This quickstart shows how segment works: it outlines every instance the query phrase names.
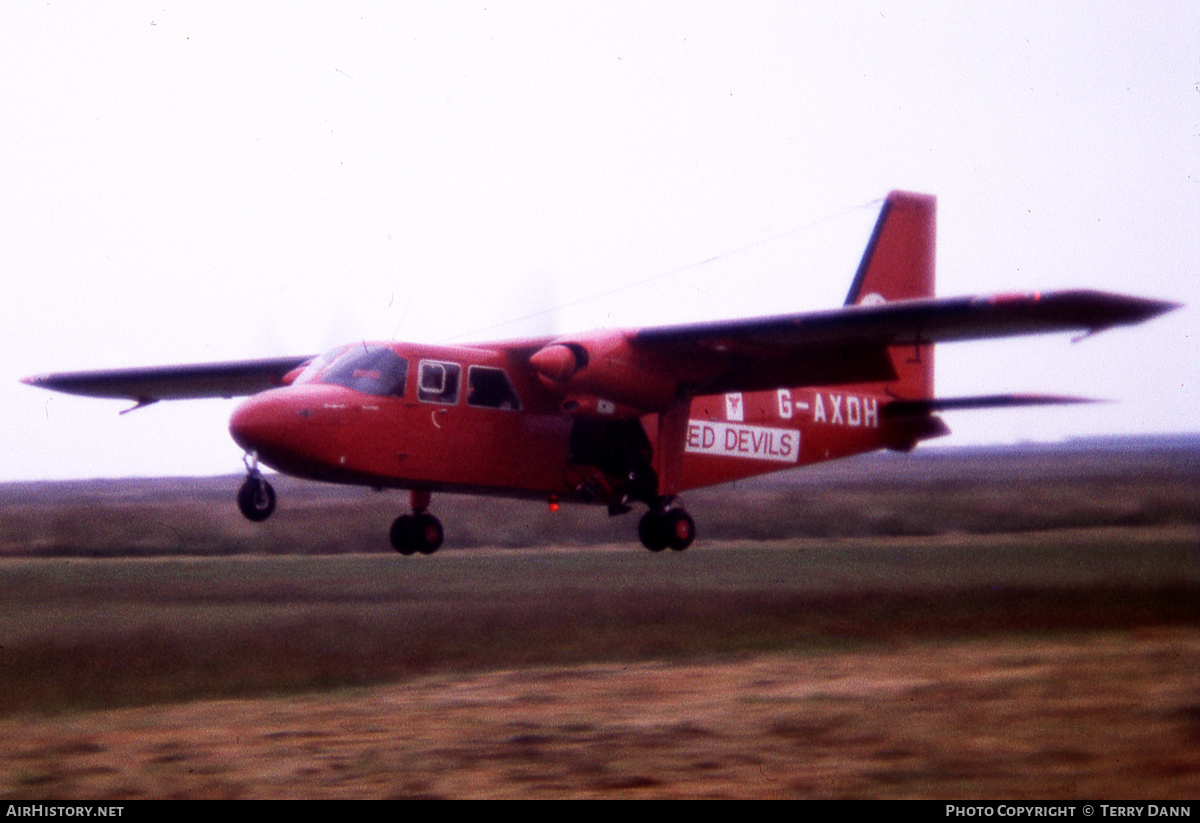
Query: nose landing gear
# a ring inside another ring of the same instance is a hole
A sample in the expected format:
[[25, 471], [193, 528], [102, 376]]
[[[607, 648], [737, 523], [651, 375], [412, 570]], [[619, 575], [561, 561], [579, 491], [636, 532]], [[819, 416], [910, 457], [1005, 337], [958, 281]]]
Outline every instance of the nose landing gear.
[[431, 498], [430, 492], [421, 490], [413, 490], [410, 495], [413, 514], [400, 516], [393, 523], [389, 533], [390, 542], [394, 549], [402, 555], [410, 556], [418, 552], [425, 555], [434, 554], [442, 544], [444, 536], [442, 525], [438, 519], [426, 511]]
[[252, 452], [243, 458], [248, 474], [237, 495], [237, 503], [240, 511], [247, 519], [256, 522], [263, 522], [273, 513], [276, 503], [275, 493], [272, 487], [257, 468], [257, 454]]

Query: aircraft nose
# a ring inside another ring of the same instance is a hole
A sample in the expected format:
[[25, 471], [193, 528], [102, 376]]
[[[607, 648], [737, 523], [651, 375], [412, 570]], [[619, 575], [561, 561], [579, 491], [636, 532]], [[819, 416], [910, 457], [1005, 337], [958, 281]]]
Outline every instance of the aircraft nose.
[[271, 396], [271, 391], [250, 398], [237, 407], [230, 419], [229, 428], [233, 440], [246, 451], [268, 452], [277, 449], [286, 436], [287, 421], [282, 412], [278, 399]]
[[342, 423], [341, 412], [347, 406], [331, 393], [332, 387], [315, 387], [304, 386], [277, 388], [252, 396], [238, 406], [230, 418], [229, 429], [233, 440], [247, 452], [256, 452], [260, 461], [277, 470], [302, 476], [313, 476], [334, 462], [344, 463], [343, 453], [337, 433]]

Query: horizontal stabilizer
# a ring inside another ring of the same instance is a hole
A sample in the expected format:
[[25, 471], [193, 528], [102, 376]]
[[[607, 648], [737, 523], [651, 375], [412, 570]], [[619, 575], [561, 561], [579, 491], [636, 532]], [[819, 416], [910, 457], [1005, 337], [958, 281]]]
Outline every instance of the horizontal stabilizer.
[[888, 402], [881, 407], [880, 412], [882, 416], [892, 418], [923, 416], [942, 411], [953, 410], [1020, 407], [1025, 406], [1059, 405], [1104, 402], [1096, 399], [1072, 396], [1029, 394], [1001, 394], [950, 398], [934, 398], [919, 400], [897, 400]]

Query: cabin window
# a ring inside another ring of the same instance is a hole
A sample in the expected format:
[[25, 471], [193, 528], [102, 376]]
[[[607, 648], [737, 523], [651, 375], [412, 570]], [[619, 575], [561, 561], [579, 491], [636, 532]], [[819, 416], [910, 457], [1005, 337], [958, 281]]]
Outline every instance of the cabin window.
[[458, 364], [433, 361], [421, 361], [418, 382], [418, 399], [424, 402], [455, 404], [458, 399], [461, 369]]
[[320, 380], [325, 383], [339, 385], [368, 394], [382, 396], [404, 396], [408, 361], [386, 347], [353, 346], [334, 361]]
[[506, 374], [502, 369], [482, 366], [471, 366], [468, 370], [468, 392], [467, 403], [471, 406], [509, 410], [520, 410], [520, 401]]

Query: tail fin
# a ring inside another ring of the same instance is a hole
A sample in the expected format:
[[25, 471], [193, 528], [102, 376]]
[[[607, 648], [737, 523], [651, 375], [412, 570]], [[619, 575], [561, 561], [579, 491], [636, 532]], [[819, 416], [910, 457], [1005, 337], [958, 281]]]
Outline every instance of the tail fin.
[[[846, 300], [846, 306], [870, 305], [899, 300], [933, 297], [935, 288], [936, 201], [935, 196], [892, 191], [886, 199]], [[891, 387], [901, 399], [931, 398], [933, 386], [933, 345], [918, 345], [892, 349], [890, 353], [899, 378]]]

